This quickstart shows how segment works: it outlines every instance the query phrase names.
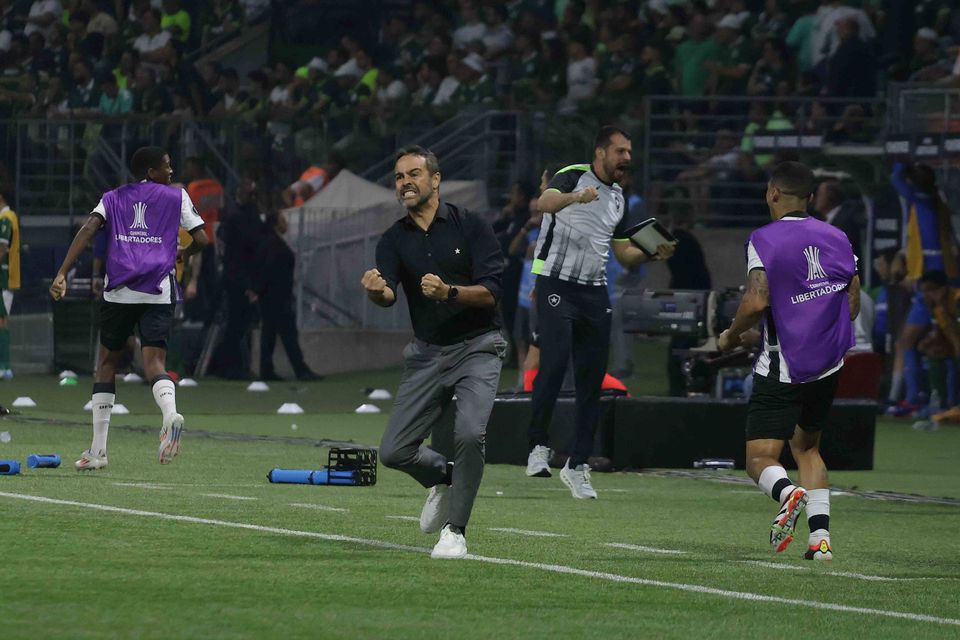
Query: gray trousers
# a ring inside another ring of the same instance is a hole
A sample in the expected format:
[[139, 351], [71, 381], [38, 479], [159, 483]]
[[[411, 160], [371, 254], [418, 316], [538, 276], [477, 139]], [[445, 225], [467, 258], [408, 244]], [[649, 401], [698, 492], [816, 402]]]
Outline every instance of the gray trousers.
[[416, 339], [404, 348], [404, 370], [388, 424], [380, 445], [380, 460], [385, 466], [406, 472], [425, 487], [430, 488], [444, 481], [447, 473], [447, 459], [441, 454], [425, 446], [423, 442], [430, 434], [443, 409], [451, 401], [453, 394], [457, 395], [454, 435], [455, 462], [451, 488], [446, 497], [450, 507], [448, 519], [452, 525], [466, 527], [482, 479], [485, 455], [485, 430], [498, 387], [503, 357], [506, 353], [507, 341], [495, 330], [464, 342], [446, 346], [432, 345]]

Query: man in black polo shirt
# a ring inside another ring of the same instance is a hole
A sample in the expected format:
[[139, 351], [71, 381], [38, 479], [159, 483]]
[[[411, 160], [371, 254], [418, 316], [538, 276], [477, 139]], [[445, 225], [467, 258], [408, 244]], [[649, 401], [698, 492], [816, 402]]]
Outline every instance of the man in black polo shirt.
[[[430, 491], [419, 521], [425, 534], [442, 530], [432, 558], [463, 558], [467, 552], [464, 533], [483, 474], [485, 429], [499, 383], [500, 370], [507, 343], [500, 333], [496, 307], [501, 292], [502, 252], [489, 224], [474, 214], [439, 200], [440, 170], [434, 153], [412, 145], [397, 152], [395, 168], [396, 194], [409, 213], [389, 228], [378, 243], [376, 255], [377, 267], [366, 272], [361, 280], [369, 298], [378, 306], [389, 307], [396, 301], [398, 283], [405, 288], [415, 338], [404, 350], [405, 367], [389, 422], [380, 446], [380, 461], [385, 465], [408, 473]], [[458, 399], [455, 426], [455, 468], [444, 456], [422, 444], [454, 393]]]

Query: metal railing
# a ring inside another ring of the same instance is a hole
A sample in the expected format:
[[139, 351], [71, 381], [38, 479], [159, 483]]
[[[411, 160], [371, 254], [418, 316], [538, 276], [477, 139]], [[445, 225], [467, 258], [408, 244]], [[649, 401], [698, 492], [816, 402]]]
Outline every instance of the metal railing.
[[731, 97], [687, 98], [672, 96], [650, 96], [646, 101], [642, 157], [643, 189], [651, 216], [659, 213], [686, 214], [702, 224], [732, 226], [756, 224], [768, 215], [763, 196], [767, 179], [765, 171], [779, 159], [799, 158], [815, 167], [831, 171], [845, 171], [851, 158], [859, 162], [880, 159], [885, 128], [885, 102], [875, 99]]
[[[440, 160], [444, 179], [474, 179], [481, 176], [488, 182], [488, 199], [494, 203], [519, 178], [527, 163], [526, 152], [528, 147], [524, 140], [527, 125], [521, 113], [508, 111], [471, 109], [464, 109], [455, 116], [431, 129], [405, 139], [401, 135], [397, 136], [398, 145], [417, 144], [433, 151]], [[392, 188], [394, 157], [392, 153], [364, 170], [362, 177]]]

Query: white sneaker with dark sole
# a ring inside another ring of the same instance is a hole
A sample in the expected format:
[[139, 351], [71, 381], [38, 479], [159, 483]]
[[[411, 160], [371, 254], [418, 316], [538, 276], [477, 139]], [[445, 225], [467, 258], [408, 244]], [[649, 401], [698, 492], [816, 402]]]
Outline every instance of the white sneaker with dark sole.
[[102, 455], [95, 455], [88, 449], [83, 452], [80, 457], [75, 463], [75, 468], [79, 471], [98, 470], [106, 467], [108, 463], [107, 455], [105, 451], [101, 451]]
[[551, 477], [552, 475], [549, 465], [549, 459], [552, 452], [547, 446], [537, 445], [529, 452], [526, 473], [527, 477]]
[[164, 419], [160, 434], [160, 443], [158, 451], [158, 457], [160, 464], [168, 464], [177, 456], [180, 451], [181, 446], [180, 442], [184, 423], [184, 418], [181, 414], [177, 413]]
[[569, 488], [574, 498], [581, 499], [597, 499], [597, 493], [593, 488], [590, 479], [590, 466], [585, 464], [579, 465], [572, 469], [569, 466], [570, 462], [569, 458], [560, 472], [560, 478], [565, 485]]
[[436, 559], [459, 559], [464, 558], [467, 554], [467, 549], [464, 535], [454, 531], [450, 525], [445, 525], [441, 531], [440, 538], [431, 553], [431, 558]]
[[440, 530], [446, 522], [449, 509], [448, 501], [445, 499], [450, 487], [445, 484], [440, 484], [431, 488], [426, 501], [422, 509], [420, 517], [420, 528], [425, 533], [434, 533]]

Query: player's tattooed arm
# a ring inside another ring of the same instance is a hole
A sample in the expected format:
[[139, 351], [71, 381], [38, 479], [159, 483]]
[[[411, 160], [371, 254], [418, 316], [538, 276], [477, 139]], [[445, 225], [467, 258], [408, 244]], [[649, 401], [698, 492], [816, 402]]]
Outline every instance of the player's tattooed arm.
[[754, 311], [759, 314], [769, 306], [769, 285], [765, 269], [752, 269], [749, 275], [749, 282], [744, 300], [750, 299]]
[[854, 321], [859, 315], [861, 307], [860, 300], [860, 288], [861, 290], [859, 276], [855, 274], [849, 285], [847, 291], [851, 321]]
[[750, 271], [748, 285], [737, 311], [736, 316], [730, 328], [722, 333], [718, 340], [718, 347], [724, 351], [732, 349], [744, 344], [743, 334], [757, 325], [761, 318], [764, 311], [769, 305], [769, 284], [765, 270], [758, 268]]

